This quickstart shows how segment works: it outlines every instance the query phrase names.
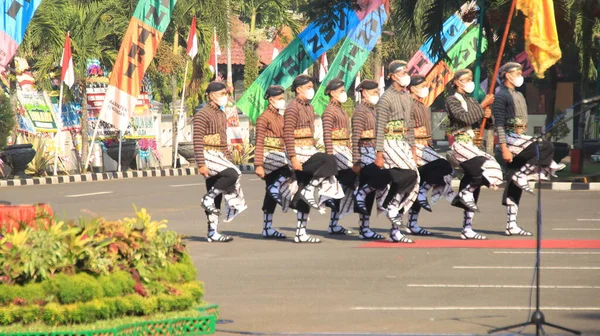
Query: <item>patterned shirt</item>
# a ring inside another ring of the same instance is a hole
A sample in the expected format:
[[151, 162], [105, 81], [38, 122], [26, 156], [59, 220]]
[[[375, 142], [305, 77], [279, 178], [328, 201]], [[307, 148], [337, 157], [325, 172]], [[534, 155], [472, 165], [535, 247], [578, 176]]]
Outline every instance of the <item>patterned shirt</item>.
[[455, 129], [459, 129], [465, 127], [478, 128], [484, 116], [484, 110], [471, 96], [460, 93], [456, 93], [461, 96], [464, 101], [465, 106], [463, 106], [463, 102], [456, 97], [456, 94], [448, 96], [445, 101], [446, 112], [448, 113], [451, 127]]
[[393, 86], [392, 86], [384, 92], [376, 106], [376, 150], [381, 152], [385, 151], [383, 147], [384, 143], [385, 130], [387, 123], [391, 121], [404, 120], [405, 124], [408, 123], [408, 141], [411, 145], [414, 144], [414, 131], [410, 121], [411, 107], [411, 98], [408, 93], [398, 90]]
[[506, 143], [506, 131], [505, 127], [509, 120], [516, 117], [520, 118], [526, 123], [528, 118], [526, 101], [522, 94], [514, 89], [510, 89], [503, 85], [502, 85], [495, 96], [494, 102], [492, 105], [492, 110], [494, 117], [494, 125], [498, 135], [498, 139], [500, 144]]
[[295, 139], [310, 138], [314, 138], [314, 109], [308, 101], [296, 98], [291, 101], [286, 109], [284, 116], [284, 126], [283, 135], [287, 154], [291, 158], [295, 156]]
[[429, 107], [424, 105], [422, 102], [416, 99], [413, 99], [411, 118], [413, 122], [415, 128], [425, 127], [426, 132], [428, 136], [431, 136], [431, 112]]
[[352, 116], [352, 143], [353, 163], [360, 163], [360, 147], [375, 147], [375, 121], [376, 119], [375, 106], [366, 102], [363, 102], [357, 106]]
[[333, 140], [349, 140], [350, 136], [348, 127], [349, 125], [349, 119], [339, 103], [330, 101], [324, 112], [322, 117], [323, 133], [323, 138], [325, 149], [327, 154], [333, 154]]
[[204, 154], [205, 146], [209, 146], [213, 149], [221, 150], [227, 154], [227, 137], [226, 133], [227, 123], [227, 118], [224, 112], [217, 107], [213, 102], [208, 103], [193, 116], [193, 140], [196, 164], [200, 167], [205, 165]]
[[283, 152], [283, 117], [276, 108], [269, 105], [267, 109], [258, 118], [256, 124], [256, 144], [254, 162], [255, 166], [263, 166], [264, 155], [265, 138], [274, 139], [279, 139], [279, 144], [281, 145], [281, 149]]

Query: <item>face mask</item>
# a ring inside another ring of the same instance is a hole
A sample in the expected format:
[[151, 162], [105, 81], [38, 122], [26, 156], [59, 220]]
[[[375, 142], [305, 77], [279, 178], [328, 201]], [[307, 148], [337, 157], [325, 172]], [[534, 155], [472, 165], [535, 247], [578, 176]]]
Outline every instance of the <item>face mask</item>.
[[377, 104], [379, 100], [379, 96], [369, 96], [368, 98], [368, 102], [373, 105], [376, 105]]
[[310, 100], [314, 98], [315, 93], [314, 88], [309, 88], [311, 89], [306, 90], [304, 94], [306, 99]]
[[523, 85], [524, 81], [524, 80], [523, 76], [518, 76], [513, 78], [511, 75], [510, 80], [511, 82], [515, 87], [519, 87]]
[[347, 98], [347, 94], [346, 92], [342, 92], [338, 98], [337, 99], [339, 102], [340, 103], [342, 104], [346, 102], [348, 97]]
[[276, 109], [281, 110], [285, 109], [285, 100], [275, 100], [273, 103], [273, 107]]
[[429, 94], [429, 88], [425, 87], [425, 88], [418, 89], [416, 93], [418, 97], [422, 98], [426, 98]]
[[397, 80], [397, 82], [398, 84], [404, 87], [408, 86], [410, 84], [411, 78], [409, 75], [405, 75], [401, 77]]
[[475, 86], [474, 82], [470, 81], [472, 82], [467, 82], [467, 83], [463, 85], [463, 89], [465, 92], [470, 94], [471, 93], [474, 91]]
[[227, 105], [228, 101], [228, 96], [223, 96], [221, 97], [216, 99], [215, 102], [218, 106], [223, 107], [225, 107]]

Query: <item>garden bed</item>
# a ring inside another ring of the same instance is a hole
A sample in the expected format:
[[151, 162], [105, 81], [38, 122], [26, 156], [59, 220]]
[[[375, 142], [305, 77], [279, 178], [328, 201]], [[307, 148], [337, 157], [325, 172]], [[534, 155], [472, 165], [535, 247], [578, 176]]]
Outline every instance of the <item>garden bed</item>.
[[5, 333], [24, 335], [143, 335], [180, 335], [213, 333], [217, 307], [203, 304], [204, 287], [202, 283], [196, 280], [197, 272], [178, 233], [166, 230], [166, 222], [152, 221], [146, 210], [136, 212], [136, 217], [115, 221], [107, 221], [103, 218], [85, 219], [67, 223], [56, 220], [53, 216], [41, 211], [34, 226], [30, 221], [0, 228], [0, 272], [0, 330]]

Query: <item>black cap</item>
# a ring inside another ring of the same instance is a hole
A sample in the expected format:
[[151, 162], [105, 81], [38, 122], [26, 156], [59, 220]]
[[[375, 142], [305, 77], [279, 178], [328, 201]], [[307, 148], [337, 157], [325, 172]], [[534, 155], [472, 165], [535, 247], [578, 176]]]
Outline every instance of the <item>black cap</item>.
[[220, 91], [227, 88], [226, 84], [222, 83], [224, 82], [216, 81], [210, 82], [206, 90], [206, 94], [208, 94], [212, 92]]
[[285, 89], [281, 86], [277, 85], [273, 85], [268, 88], [264, 97], [265, 100], [269, 99], [271, 97], [279, 96], [285, 92]]
[[425, 77], [421, 75], [413, 75], [411, 76], [411, 80], [409, 86], [409, 87], [418, 85], [424, 82], [425, 81]]
[[361, 92], [364, 90], [370, 90], [378, 88], [378, 83], [372, 80], [363, 80], [358, 86], [356, 89], [356, 91]]
[[325, 90], [325, 94], [329, 96], [330, 92], [338, 89], [344, 86], [344, 82], [342, 80], [335, 78], [328, 82], [328, 83]]
[[303, 73], [295, 78], [292, 84], [292, 91], [294, 91], [295, 92], [297, 88], [306, 84], [310, 82], [312, 82], [312, 77]]

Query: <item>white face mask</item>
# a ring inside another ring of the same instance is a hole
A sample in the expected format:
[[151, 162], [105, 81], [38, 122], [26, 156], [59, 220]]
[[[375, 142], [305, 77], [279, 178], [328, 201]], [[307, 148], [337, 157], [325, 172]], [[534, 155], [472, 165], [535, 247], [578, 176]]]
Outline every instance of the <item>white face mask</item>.
[[217, 105], [221, 107], [225, 107], [227, 105], [228, 101], [228, 96], [223, 96], [221, 97], [214, 100], [214, 101]]
[[466, 93], [470, 93], [469, 94], [473, 92], [475, 87], [475, 83], [472, 81], [468, 82], [463, 85], [463, 89]]
[[411, 78], [410, 76], [406, 74], [398, 79], [397, 82], [400, 85], [404, 87], [408, 86], [410, 84]]
[[375, 95], [377, 96], [370, 96], [368, 97], [368, 101], [370, 104], [375, 105], [377, 104], [379, 100], [379, 96]]
[[304, 94], [306, 99], [310, 100], [314, 98], [315, 93], [314, 88], [309, 88], [311, 89], [306, 90]]
[[424, 87], [424, 88], [417, 89], [416, 94], [418, 97], [422, 98], [426, 98], [429, 94], [429, 89], [428, 87]]
[[342, 92], [337, 98], [338, 102], [342, 104], [346, 102], [348, 97], [347, 98], [347, 94], [346, 92]]
[[283, 100], [275, 100], [272, 105], [276, 109], [281, 110], [285, 109], [285, 100], [281, 99]]
[[512, 76], [509, 76], [510, 81], [515, 87], [519, 87], [523, 85], [524, 81], [524, 77], [522, 76], [518, 76], [513, 78]]

